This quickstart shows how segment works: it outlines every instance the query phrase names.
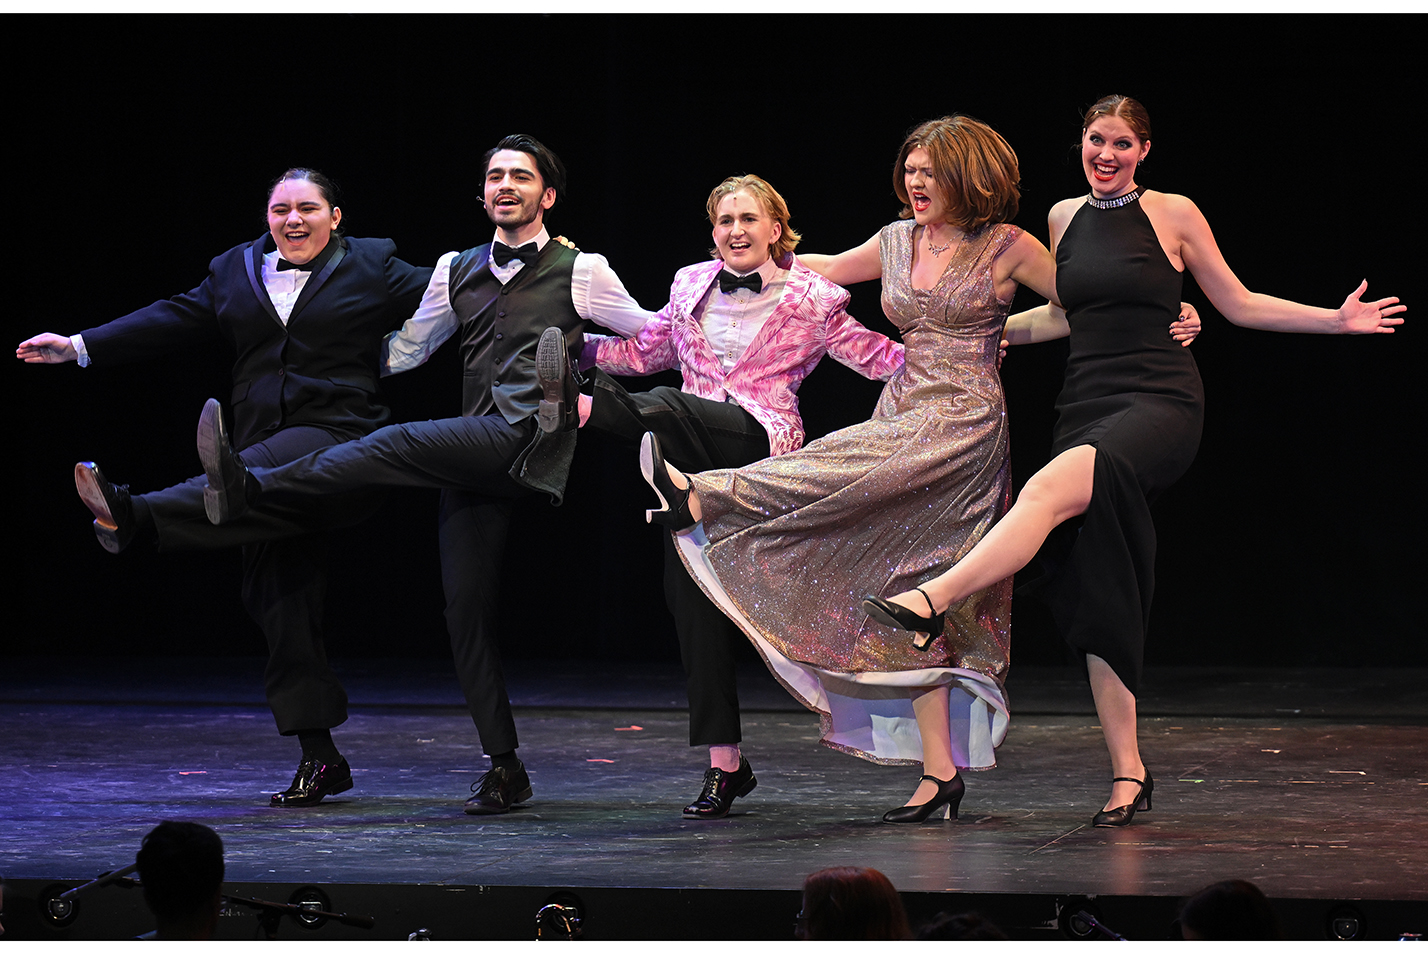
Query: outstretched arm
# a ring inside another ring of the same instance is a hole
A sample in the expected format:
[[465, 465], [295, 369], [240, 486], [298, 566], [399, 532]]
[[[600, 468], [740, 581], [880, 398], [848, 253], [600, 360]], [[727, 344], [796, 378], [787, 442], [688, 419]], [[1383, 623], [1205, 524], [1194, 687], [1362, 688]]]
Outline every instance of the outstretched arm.
[[827, 352], [836, 360], [869, 379], [887, 381], [904, 363], [904, 346], [882, 334], [868, 329], [841, 308], [827, 320], [825, 327]]
[[857, 247], [835, 255], [799, 254], [797, 261], [838, 285], [846, 286], [858, 282], [874, 280], [881, 277], [880, 232]]
[[78, 354], [70, 337], [46, 332], [21, 342], [16, 349], [16, 357], [25, 363], [40, 364], [57, 364], [77, 361]]
[[681, 362], [672, 337], [673, 328], [670, 315], [675, 307], [672, 303], [654, 315], [631, 337], [626, 339], [586, 334], [580, 362], [582, 369], [594, 366], [608, 373], [625, 376], [641, 376], [681, 367]]
[[1365, 279], [1338, 309], [1319, 308], [1249, 291], [1228, 267], [1203, 215], [1191, 201], [1182, 196], [1166, 195], [1146, 211], [1158, 207], [1185, 264], [1217, 309], [1235, 325], [1271, 331], [1336, 334], [1392, 333], [1404, 319], [1395, 316], [1407, 309], [1395, 296], [1366, 302], [1361, 300], [1368, 287]]

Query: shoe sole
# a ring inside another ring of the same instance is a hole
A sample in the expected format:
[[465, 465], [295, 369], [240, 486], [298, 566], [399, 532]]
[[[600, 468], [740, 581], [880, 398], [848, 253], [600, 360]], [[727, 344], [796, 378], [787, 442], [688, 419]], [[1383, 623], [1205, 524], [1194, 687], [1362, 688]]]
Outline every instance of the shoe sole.
[[655, 461], [654, 438], [652, 434], [647, 433], [641, 438], [640, 453], [640, 467], [643, 478], [657, 496], [661, 505], [658, 510], [646, 510], [646, 517], [647, 523], [653, 523], [656, 513], [668, 513], [671, 509], [671, 505], [660, 490], [655, 480], [656, 465]]
[[350, 778], [313, 798], [307, 798], [288, 800], [278, 800], [275, 795], [270, 802], [270, 807], [304, 807], [319, 804], [325, 797], [342, 793], [352, 789], [354, 784]]
[[95, 526], [110, 530], [117, 530], [117, 524], [113, 517], [109, 502], [101, 487], [102, 474], [93, 462], [82, 462], [75, 465], [75, 481], [78, 494], [95, 517]]
[[104, 479], [97, 465], [92, 462], [82, 462], [75, 465], [75, 476], [76, 488], [82, 500], [94, 515], [93, 526], [98, 542], [108, 552], [117, 555], [124, 549], [119, 540], [117, 523], [113, 516], [109, 500], [103, 490]]
[[550, 327], [544, 332], [539, 340], [536, 357], [536, 369], [543, 396], [538, 408], [538, 425], [545, 433], [554, 433], [563, 429], [567, 412], [565, 401], [565, 377], [568, 372], [568, 360], [563, 335], [558, 328]]
[[197, 449], [207, 480], [203, 495], [205, 512], [210, 523], [216, 525], [224, 524], [237, 516], [240, 511], [232, 503], [230, 494], [223, 492], [223, 459], [228, 449], [228, 441], [222, 418], [221, 405], [215, 400], [209, 399], [205, 404], [198, 423], [197, 434]]

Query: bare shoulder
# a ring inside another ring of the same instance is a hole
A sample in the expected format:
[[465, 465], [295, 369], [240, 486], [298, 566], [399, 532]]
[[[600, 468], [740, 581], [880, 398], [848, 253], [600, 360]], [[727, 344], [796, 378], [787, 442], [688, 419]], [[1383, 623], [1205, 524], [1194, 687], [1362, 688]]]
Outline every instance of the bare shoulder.
[[1189, 198], [1182, 195], [1147, 190], [1142, 196], [1140, 201], [1150, 214], [1159, 213], [1164, 216], [1180, 221], [1203, 217], [1198, 208]]
[[1046, 248], [1035, 235], [1017, 227], [1013, 240], [1007, 243], [1002, 255], [1006, 256], [1012, 261], [1020, 261], [1046, 252]]
[[1064, 227], [1074, 215], [1086, 202], [1086, 196], [1079, 196], [1062, 200], [1053, 205], [1048, 215], [1049, 222], [1055, 227]]

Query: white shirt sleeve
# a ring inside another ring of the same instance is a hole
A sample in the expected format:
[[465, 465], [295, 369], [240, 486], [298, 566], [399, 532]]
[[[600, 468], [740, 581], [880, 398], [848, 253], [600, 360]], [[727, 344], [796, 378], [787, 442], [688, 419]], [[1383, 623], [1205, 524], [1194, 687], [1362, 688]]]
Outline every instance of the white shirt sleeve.
[[381, 375], [386, 376], [410, 370], [423, 364], [458, 329], [459, 321], [450, 301], [449, 282], [451, 264], [458, 253], [453, 251], [445, 254], [439, 259], [419, 306], [400, 330], [390, 333], [383, 339], [381, 357]]
[[654, 314], [641, 308], [628, 292], [603, 255], [582, 252], [577, 255], [571, 279], [573, 305], [580, 317], [603, 326], [627, 338], [633, 336]]
[[78, 366], [83, 367], [89, 366], [90, 360], [81, 334], [76, 334], [70, 337], [70, 341], [76, 352]]

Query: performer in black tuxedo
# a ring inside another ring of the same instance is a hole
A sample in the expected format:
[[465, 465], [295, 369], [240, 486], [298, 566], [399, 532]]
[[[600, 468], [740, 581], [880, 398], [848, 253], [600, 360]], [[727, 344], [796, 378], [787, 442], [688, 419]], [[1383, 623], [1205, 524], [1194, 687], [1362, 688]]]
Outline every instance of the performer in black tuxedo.
[[[44, 333], [19, 344], [16, 357], [30, 363], [112, 366], [219, 346], [234, 351], [231, 397], [235, 444], [245, 462], [268, 467], [365, 435], [391, 420], [376, 391], [382, 339], [412, 314], [433, 271], [401, 261], [391, 240], [344, 237], [333, 182], [317, 171], [295, 167], [282, 174], [268, 192], [268, 233], [212, 259], [206, 280], [191, 291], [70, 337]], [[304, 752], [291, 788], [272, 797], [273, 805], [303, 805], [352, 786], [350, 770], [332, 742], [330, 730], [347, 719], [347, 694], [327, 663], [322, 623], [326, 584], [327, 540], [320, 533], [244, 546], [243, 601], [269, 642], [266, 693], [280, 733], [299, 736]], [[126, 488], [109, 485], [96, 465], [87, 461], [76, 466], [76, 486], [94, 514], [95, 531], [104, 548], [117, 554], [137, 538], [155, 540], [162, 551], [204, 546], [194, 536], [214, 531], [203, 517], [204, 477], [159, 492], [130, 498]], [[332, 511], [352, 523], [369, 513], [377, 498], [369, 494], [344, 498]]]
[[[543, 218], [564, 190], [565, 169], [554, 153], [528, 135], [508, 136], [484, 156], [484, 205], [496, 228], [496, 241], [440, 258], [417, 311], [383, 347], [384, 374], [420, 366], [439, 345], [458, 332], [464, 365], [463, 417], [386, 426], [359, 440], [325, 448], [277, 467], [248, 471], [249, 461], [232, 451], [220, 404], [210, 400], [199, 423], [199, 448], [207, 476], [204, 505], [216, 525], [194, 535], [198, 546], [215, 547], [277, 539], [341, 520], [340, 495], [375, 487], [432, 487], [442, 489], [439, 536], [447, 621], [459, 680], [491, 768], [478, 779], [464, 810], [471, 814], [500, 814], [533, 795], [529, 777], [516, 752], [518, 739], [503, 676], [495, 630], [495, 612], [506, 535], [514, 499], [537, 490], [561, 499], [574, 447], [574, 431], [542, 432], [534, 419], [544, 395], [574, 411], [568, 361], [581, 347], [586, 318], [629, 336], [652, 317], [634, 302], [602, 256], [585, 254], [549, 238]], [[319, 771], [313, 792], [336, 791]], [[537, 371], [537, 353], [545, 354], [548, 377]]]

